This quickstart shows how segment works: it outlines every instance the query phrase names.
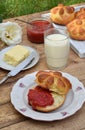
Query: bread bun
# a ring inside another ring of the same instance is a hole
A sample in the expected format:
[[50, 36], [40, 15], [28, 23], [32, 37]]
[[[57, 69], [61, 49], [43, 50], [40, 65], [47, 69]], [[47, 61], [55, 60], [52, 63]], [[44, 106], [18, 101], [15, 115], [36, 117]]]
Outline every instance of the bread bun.
[[67, 94], [68, 92], [71, 88], [72, 87], [70, 81], [66, 78], [63, 76], [62, 77], [62, 73], [58, 72], [46, 71], [39, 71], [36, 75], [36, 83], [41, 86], [41, 87], [49, 90], [50, 91], [55, 92], [59, 94]]
[[80, 10], [75, 13], [75, 17], [81, 19], [85, 19], [85, 8], [83, 7], [81, 8], [80, 9]]
[[59, 5], [55, 7], [50, 10], [51, 14], [51, 18], [54, 23], [62, 25], [66, 25], [75, 18], [75, 12], [74, 7], [68, 6], [64, 6], [63, 4], [59, 4]]
[[85, 19], [83, 18], [81, 19], [76, 19], [71, 22], [68, 24], [67, 25], [67, 29], [69, 33], [70, 37], [76, 40], [85, 40]]
[[[61, 95], [54, 92], [50, 92], [51, 95], [53, 99], [53, 103], [51, 105], [41, 106], [39, 104], [40, 101], [39, 100], [43, 100], [43, 97], [41, 95], [40, 98], [39, 98], [39, 94], [38, 94], [38, 98], [36, 99], [36, 97], [33, 95], [33, 98], [31, 98], [31, 100], [30, 100], [30, 93], [28, 93], [28, 101], [29, 101], [29, 103], [31, 105], [34, 110], [41, 111], [41, 112], [50, 112], [60, 107], [60, 106], [63, 105], [64, 102], [66, 98], [66, 95]], [[35, 88], [32, 88], [33, 91]], [[34, 104], [35, 101], [36, 103]], [[47, 90], [49, 92], [49, 90]], [[45, 102], [45, 101], [42, 101]], [[38, 105], [37, 102], [38, 102]], [[42, 89], [43, 90], [43, 88]], [[35, 92], [36, 93], [36, 91]], [[42, 95], [42, 93], [41, 94]], [[37, 99], [39, 99], [37, 100]], [[39, 86], [40, 87], [40, 86]], [[45, 95], [44, 96], [45, 96]], [[41, 98], [42, 98], [42, 99]], [[36, 105], [35, 105], [36, 104]]]

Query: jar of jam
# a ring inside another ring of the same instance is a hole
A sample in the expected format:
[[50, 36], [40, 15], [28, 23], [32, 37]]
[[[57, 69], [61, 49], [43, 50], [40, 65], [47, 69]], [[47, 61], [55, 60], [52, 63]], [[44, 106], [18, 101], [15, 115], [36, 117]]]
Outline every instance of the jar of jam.
[[34, 43], [44, 43], [44, 31], [52, 27], [52, 25], [50, 21], [45, 18], [35, 18], [29, 21], [30, 24], [27, 25], [27, 32], [28, 40]]

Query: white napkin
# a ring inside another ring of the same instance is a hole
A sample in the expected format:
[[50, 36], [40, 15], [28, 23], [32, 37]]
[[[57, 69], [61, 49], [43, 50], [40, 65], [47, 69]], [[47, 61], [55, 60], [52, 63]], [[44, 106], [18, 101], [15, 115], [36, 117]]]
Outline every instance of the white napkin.
[[84, 58], [85, 56], [85, 41], [79, 41], [71, 39], [70, 40], [71, 46], [74, 51], [78, 54], [80, 58]]

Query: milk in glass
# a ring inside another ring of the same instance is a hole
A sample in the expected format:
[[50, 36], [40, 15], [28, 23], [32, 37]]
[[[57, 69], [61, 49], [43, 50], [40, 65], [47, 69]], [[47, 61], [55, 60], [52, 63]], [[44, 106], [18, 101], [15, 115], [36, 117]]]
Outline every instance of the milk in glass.
[[48, 66], [53, 69], [57, 69], [65, 67], [67, 64], [68, 57], [69, 53], [69, 50], [70, 46], [69, 41], [67, 36], [63, 34], [59, 34], [53, 33], [55, 34], [52, 34], [45, 36], [44, 43], [45, 41], [45, 53]]

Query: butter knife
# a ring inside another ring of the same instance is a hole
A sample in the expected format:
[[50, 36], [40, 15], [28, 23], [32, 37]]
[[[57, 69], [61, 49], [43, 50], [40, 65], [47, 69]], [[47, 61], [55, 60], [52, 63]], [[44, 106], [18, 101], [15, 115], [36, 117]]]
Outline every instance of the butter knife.
[[15, 67], [14, 68], [14, 69], [9, 72], [0, 82], [0, 84], [1, 84], [6, 81], [9, 77], [14, 76], [20, 72], [22, 69], [23, 71], [23, 68], [31, 63], [34, 59], [35, 54], [33, 50], [30, 55], [23, 61], [18, 65]]

